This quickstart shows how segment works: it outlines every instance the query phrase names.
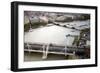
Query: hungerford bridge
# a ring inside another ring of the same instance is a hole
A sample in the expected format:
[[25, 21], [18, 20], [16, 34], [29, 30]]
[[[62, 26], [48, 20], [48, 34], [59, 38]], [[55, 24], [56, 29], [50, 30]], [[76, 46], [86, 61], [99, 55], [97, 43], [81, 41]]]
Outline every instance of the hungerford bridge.
[[74, 55], [78, 53], [85, 53], [85, 49], [89, 47], [87, 46], [84, 47], [80, 46], [64, 46], [53, 44], [43, 44], [29, 43], [24, 43], [24, 51], [31, 52], [39, 52], [43, 53], [42, 59], [46, 59], [48, 54], [50, 53], [55, 54], [61, 54], [66, 56], [69, 55]]

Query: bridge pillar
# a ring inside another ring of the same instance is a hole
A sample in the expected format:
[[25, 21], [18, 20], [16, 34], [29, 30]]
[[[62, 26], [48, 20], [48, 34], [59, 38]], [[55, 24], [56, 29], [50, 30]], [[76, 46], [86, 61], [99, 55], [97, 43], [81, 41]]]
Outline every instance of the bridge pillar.
[[49, 47], [49, 43], [48, 45], [43, 45], [43, 54], [42, 59], [46, 59], [48, 54]]
[[46, 45], [43, 45], [42, 48], [43, 48], [43, 52], [42, 59], [45, 59], [45, 49]]
[[27, 42], [28, 51], [29, 49], [29, 55], [31, 51], [30, 50], [30, 46]]
[[67, 46], [65, 46], [64, 50], [65, 48], [65, 57], [67, 54]]

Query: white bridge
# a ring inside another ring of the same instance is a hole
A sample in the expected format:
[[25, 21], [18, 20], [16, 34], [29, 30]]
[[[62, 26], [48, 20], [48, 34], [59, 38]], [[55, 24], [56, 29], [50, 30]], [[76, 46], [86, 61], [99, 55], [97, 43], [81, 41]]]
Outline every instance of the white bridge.
[[59, 54], [66, 55], [64, 56], [69, 55], [75, 55], [77, 53], [84, 53], [85, 51], [86, 45], [84, 49], [84, 47], [76, 46], [62, 46], [54, 44], [38, 44], [28, 43], [24, 43], [24, 51], [33, 52], [42, 52], [43, 54], [42, 58], [45, 59], [47, 58], [48, 53]]

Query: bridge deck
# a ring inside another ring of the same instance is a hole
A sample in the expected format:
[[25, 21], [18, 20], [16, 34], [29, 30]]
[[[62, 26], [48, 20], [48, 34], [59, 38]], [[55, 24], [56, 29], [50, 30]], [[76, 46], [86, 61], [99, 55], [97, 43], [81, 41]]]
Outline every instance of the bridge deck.
[[64, 56], [69, 55], [75, 55], [75, 53], [84, 53], [85, 52], [85, 48], [88, 48], [87, 47], [86, 45], [84, 49], [84, 47], [80, 46], [65, 46], [53, 44], [39, 44], [33, 43], [35, 44], [31, 43], [24, 43], [24, 51], [33, 52], [39, 52], [43, 53], [43, 58], [46, 58], [48, 53], [59, 54], [66, 55]]

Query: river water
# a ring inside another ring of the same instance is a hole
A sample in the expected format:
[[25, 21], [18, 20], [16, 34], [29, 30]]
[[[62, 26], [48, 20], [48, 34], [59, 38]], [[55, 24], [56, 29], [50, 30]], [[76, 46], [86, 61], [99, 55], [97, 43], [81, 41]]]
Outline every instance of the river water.
[[[41, 27], [34, 29], [33, 28], [31, 32], [25, 32], [24, 37], [24, 42], [27, 43], [27, 42], [34, 43], [41, 43], [44, 44], [42, 43], [48, 44], [52, 43], [50, 44], [64, 45], [64, 46], [67, 45], [72, 45], [72, 43], [74, 39], [74, 37], [67, 37], [65, 36], [69, 34], [72, 35], [79, 35], [80, 33], [80, 31], [79, 30], [86, 28], [90, 28], [90, 20], [85, 20], [87, 21], [76, 21], [63, 23], [59, 23], [61, 26], [53, 25], [54, 24], [49, 24], [46, 26]], [[67, 25], [69, 27], [74, 27], [78, 29], [80, 29], [78, 30], [73, 29], [62, 27], [60, 27], [63, 25]]]

